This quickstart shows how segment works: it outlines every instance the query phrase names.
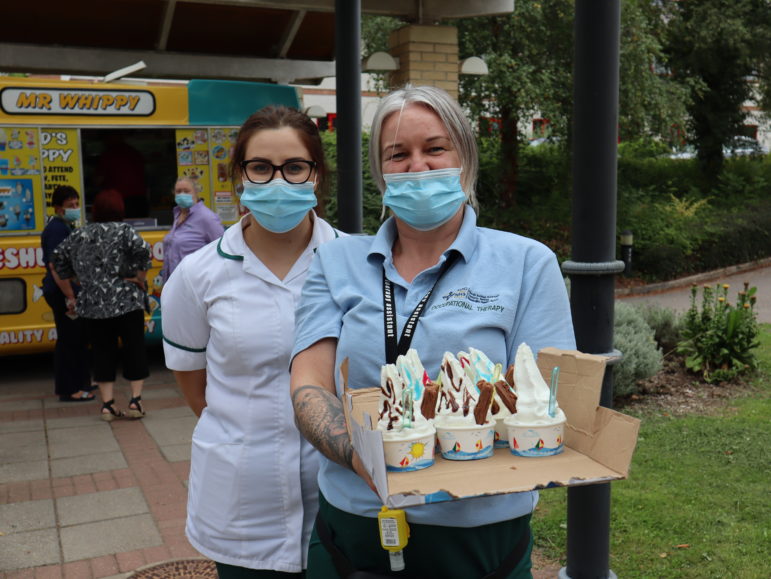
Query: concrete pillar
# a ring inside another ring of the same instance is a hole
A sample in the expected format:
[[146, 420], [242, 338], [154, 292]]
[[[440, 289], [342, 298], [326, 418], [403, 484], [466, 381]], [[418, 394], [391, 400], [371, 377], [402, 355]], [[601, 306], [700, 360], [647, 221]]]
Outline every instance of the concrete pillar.
[[429, 85], [444, 89], [457, 100], [458, 94], [458, 48], [457, 27], [448, 26], [408, 25], [391, 32], [389, 39], [389, 50], [391, 55], [399, 59], [399, 69], [390, 74], [390, 88], [398, 88], [408, 83], [415, 85]]

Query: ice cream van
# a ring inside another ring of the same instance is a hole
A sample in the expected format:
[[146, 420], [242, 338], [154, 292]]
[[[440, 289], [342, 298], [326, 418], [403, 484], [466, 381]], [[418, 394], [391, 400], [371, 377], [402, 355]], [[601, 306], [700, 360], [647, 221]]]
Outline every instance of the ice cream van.
[[43, 264], [40, 234], [53, 213], [49, 205], [53, 190], [59, 185], [75, 186], [81, 196], [82, 222], [88, 221], [93, 197], [104, 188], [118, 188], [126, 202], [128, 220], [152, 246], [152, 268], [148, 275], [150, 310], [144, 321], [148, 343], [160, 341], [161, 332], [160, 292], [162, 283], [159, 273], [163, 263], [162, 239], [171, 227], [173, 202], [172, 188], [177, 178], [185, 175], [198, 181], [202, 199], [228, 226], [239, 219], [238, 205], [228, 178], [228, 164], [238, 128], [251, 113], [268, 104], [300, 105], [295, 87], [245, 82], [200, 80], [161, 82], [124, 81], [120, 84], [83, 79], [0, 77], [0, 356], [13, 355], [51, 350], [56, 342], [56, 331], [52, 313], [42, 295]]

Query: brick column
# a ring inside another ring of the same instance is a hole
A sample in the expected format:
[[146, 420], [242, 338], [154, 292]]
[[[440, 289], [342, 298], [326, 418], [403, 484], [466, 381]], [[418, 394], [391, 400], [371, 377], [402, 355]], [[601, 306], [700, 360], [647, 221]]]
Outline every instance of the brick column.
[[390, 74], [390, 86], [397, 89], [407, 83], [415, 85], [430, 85], [444, 89], [457, 100], [458, 94], [458, 49], [457, 28], [449, 26], [408, 25], [391, 32], [389, 39], [389, 48], [391, 55], [399, 59], [399, 69]]

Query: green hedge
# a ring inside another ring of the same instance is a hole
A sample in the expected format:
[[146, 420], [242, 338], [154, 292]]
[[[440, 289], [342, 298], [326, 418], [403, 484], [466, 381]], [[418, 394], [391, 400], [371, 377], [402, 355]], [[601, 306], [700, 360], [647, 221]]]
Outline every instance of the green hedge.
[[[628, 229], [634, 233], [633, 274], [649, 280], [663, 280], [771, 256], [771, 159], [728, 159], [718, 187], [707, 188], [701, 183], [696, 160], [670, 160], [661, 144], [643, 141], [620, 144], [619, 148], [617, 220], [618, 232]], [[502, 208], [500, 201], [500, 143], [495, 139], [479, 139], [480, 167], [477, 192], [480, 208], [479, 224], [522, 234], [545, 242], [562, 259], [570, 258], [571, 198], [571, 175], [568, 149], [562, 144], [521, 147], [515, 202], [512, 208]], [[381, 198], [370, 176], [367, 158], [368, 134], [364, 134], [362, 142], [363, 190], [363, 229], [372, 234], [380, 224]], [[335, 133], [323, 133], [324, 145], [331, 171], [330, 195], [325, 205], [327, 219], [336, 224], [337, 201]]]

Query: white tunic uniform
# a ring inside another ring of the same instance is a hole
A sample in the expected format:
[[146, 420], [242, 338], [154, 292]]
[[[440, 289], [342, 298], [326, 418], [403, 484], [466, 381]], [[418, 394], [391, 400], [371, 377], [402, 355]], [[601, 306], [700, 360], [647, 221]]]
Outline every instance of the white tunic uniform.
[[255, 569], [270, 569], [285, 572], [299, 572], [306, 567], [307, 547], [317, 508], [317, 451], [302, 438], [295, 425], [289, 392], [289, 359], [294, 339], [294, 312], [315, 248], [337, 236], [335, 230], [321, 218], [315, 218], [312, 240], [284, 280], [278, 279], [245, 245], [241, 223], [231, 226], [221, 238], [185, 258], [164, 286], [162, 296], [163, 329], [166, 364], [172, 371], [207, 370], [206, 406], [193, 433], [186, 533], [192, 545], [201, 553], [218, 562]]

